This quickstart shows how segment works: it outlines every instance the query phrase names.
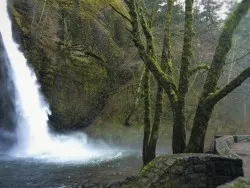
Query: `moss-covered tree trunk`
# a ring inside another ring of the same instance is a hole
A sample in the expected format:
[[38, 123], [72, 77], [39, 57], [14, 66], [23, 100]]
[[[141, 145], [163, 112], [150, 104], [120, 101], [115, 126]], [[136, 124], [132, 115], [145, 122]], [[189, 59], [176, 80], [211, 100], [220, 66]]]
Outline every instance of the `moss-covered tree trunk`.
[[[156, 148], [158, 137], [160, 124], [161, 122], [163, 104], [163, 87], [158, 83], [156, 98], [155, 107], [154, 121], [153, 123], [151, 132], [150, 137], [148, 149], [148, 157], [149, 161], [151, 161], [155, 158], [156, 154]], [[161, 66], [162, 70], [167, 72], [168, 74], [173, 75], [172, 61], [171, 52], [171, 36], [170, 27], [172, 20], [172, 11], [174, 3], [174, 0], [168, 0], [168, 7], [166, 15], [166, 21], [164, 34], [163, 47], [161, 61]]]
[[226, 59], [226, 56], [231, 48], [232, 44], [232, 38], [235, 31], [241, 20], [247, 13], [249, 9], [250, 4], [250, 0], [243, 0], [233, 12], [229, 16], [226, 21], [221, 33], [219, 41], [213, 59], [211, 66], [209, 70], [201, 97], [197, 108], [193, 126], [189, 143], [186, 152], [201, 153], [203, 152], [204, 146], [205, 136], [210, 118], [215, 105], [224, 97], [236, 88], [242, 84], [242, 82], [250, 76], [250, 68], [245, 70], [237, 77], [223, 88], [221, 89], [217, 89], [219, 80], [221, 76]]
[[[155, 77], [159, 84], [166, 92], [169, 98], [172, 109], [174, 121], [173, 136], [173, 142], [172, 147], [174, 153], [180, 153], [184, 151], [189, 152], [203, 152], [205, 136], [210, 118], [213, 110], [218, 101], [219, 101], [244, 82], [250, 75], [250, 67], [244, 70], [241, 74], [228, 84], [224, 88], [217, 90], [217, 86], [219, 79], [221, 76], [226, 57], [231, 47], [231, 40], [234, 32], [240, 21], [245, 15], [249, 8], [250, 0], [244, 0], [239, 4], [238, 8], [233, 11], [226, 21], [221, 34], [211, 67], [204, 65], [199, 66], [190, 71], [189, 68], [192, 58], [192, 41], [194, 33], [193, 30], [193, 24], [194, 20], [193, 15], [193, 0], [185, 0], [185, 26], [184, 41], [180, 74], [179, 81], [179, 85], [177, 88], [172, 70], [171, 61], [166, 61], [166, 71], [158, 65], [157, 56], [154, 50], [152, 31], [144, 15], [142, 9], [136, 0], [126, 0], [125, 2], [129, 9], [129, 17], [122, 15], [132, 26], [131, 33], [133, 40], [141, 58], [154, 77]], [[189, 83], [189, 77], [196, 72], [203, 69], [207, 69], [208, 71], [207, 78], [199, 102], [196, 113], [189, 143], [185, 150], [185, 108], [186, 94], [188, 93]], [[163, 53], [162, 58], [167, 57], [167, 53]], [[146, 47], [144, 41], [143, 41], [145, 36]], [[140, 36], [143, 32], [144, 37]]]
[[[213, 106], [211, 106], [201, 101], [200, 102], [196, 110], [196, 114], [194, 120], [193, 127], [189, 143], [187, 147], [186, 152], [191, 153], [203, 153], [204, 144], [205, 140], [205, 137], [209, 121], [210, 120], [213, 108]], [[195, 140], [194, 138], [195, 135]]]
[[186, 147], [186, 139], [185, 124], [186, 120], [185, 113], [185, 100], [189, 85], [189, 67], [191, 63], [192, 57], [192, 42], [194, 33], [193, 28], [194, 19], [193, 12], [193, 0], [186, 0], [185, 3], [185, 23], [184, 42], [182, 56], [180, 75], [179, 80], [178, 97], [178, 101], [177, 106], [174, 110], [174, 117], [173, 134], [172, 145], [173, 153], [183, 153]]
[[162, 106], [163, 92], [163, 91], [162, 87], [158, 85], [157, 92], [156, 100], [155, 105], [155, 110], [154, 121], [152, 126], [152, 130], [151, 130], [149, 143], [148, 148], [147, 158], [148, 158], [147, 162], [149, 162], [153, 160], [155, 158], [156, 154], [156, 148], [158, 137], [160, 124], [161, 120], [163, 104]]
[[148, 156], [149, 149], [148, 145], [150, 137], [151, 121], [151, 112], [150, 87], [150, 73], [148, 69], [146, 68], [144, 76], [144, 82], [143, 86], [144, 96], [144, 129], [143, 146], [142, 154], [143, 158], [143, 164], [145, 165], [149, 163], [150, 161], [149, 157]]

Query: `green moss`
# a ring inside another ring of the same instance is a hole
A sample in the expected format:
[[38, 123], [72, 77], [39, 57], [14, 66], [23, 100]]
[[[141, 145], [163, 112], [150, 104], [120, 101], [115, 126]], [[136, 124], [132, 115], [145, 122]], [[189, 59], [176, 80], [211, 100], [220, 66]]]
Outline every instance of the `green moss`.
[[94, 0], [96, 1], [90, 0], [77, 0], [73, 1], [63, 0], [56, 0], [56, 1], [60, 6], [60, 8], [62, 8], [68, 11], [75, 11], [76, 7], [77, 7], [78, 10], [81, 17], [85, 19], [88, 19], [93, 20], [93, 17], [99, 16], [103, 9], [104, 10], [111, 9], [110, 3], [111, 4], [124, 12], [126, 12], [125, 8], [122, 2], [118, 0]]
[[151, 169], [154, 169], [156, 165], [154, 161], [152, 161], [141, 170], [140, 175], [142, 175], [142, 176], [146, 174], [146, 173], [151, 171]]
[[[106, 1], [108, 0], [96, 0], [98, 1], [86, 0], [71, 1], [65, 0], [47, 0], [45, 6], [43, 0], [28, 1], [30, 2], [15, 1], [11, 9], [15, 25], [21, 32], [22, 45], [25, 55], [34, 68], [39, 80], [42, 85], [42, 89], [50, 103], [53, 115], [52, 119], [55, 120], [56, 126], [65, 128], [74, 126], [78, 128], [89, 124], [95, 117], [102, 108], [111, 92], [114, 92], [114, 88], [110, 87], [112, 79], [123, 79], [121, 78], [111, 78], [106, 69], [96, 61], [88, 58], [81, 54], [86, 50], [96, 53], [101, 54], [107, 63], [114, 64], [119, 68], [123, 52], [122, 46], [118, 42], [110, 26], [115, 24], [113, 18], [119, 21], [119, 16], [110, 8], [109, 3], [125, 11], [123, 3], [118, 0]], [[36, 6], [36, 13], [31, 9], [23, 11], [22, 7], [33, 7]], [[43, 7], [45, 10], [41, 18]], [[118, 71], [113, 73], [118, 75]]]
[[15, 6], [11, 5], [10, 8], [11, 13], [13, 17], [13, 19], [17, 27], [21, 30], [23, 34], [27, 34], [29, 33], [27, 28], [26, 28], [24, 23], [23, 25], [24, 20], [23, 18], [19, 13], [14, 7]]

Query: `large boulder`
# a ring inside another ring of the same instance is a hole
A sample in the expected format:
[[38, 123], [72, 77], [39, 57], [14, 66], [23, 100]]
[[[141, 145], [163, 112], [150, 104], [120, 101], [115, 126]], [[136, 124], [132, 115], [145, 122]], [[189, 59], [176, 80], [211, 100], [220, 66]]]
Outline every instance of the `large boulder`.
[[[131, 78], [130, 70], [124, 69], [124, 48], [128, 42], [125, 30], [126, 25], [118, 14], [114, 12], [110, 5], [111, 4], [121, 11], [126, 12], [123, 2], [120, 0], [97, 0], [99, 1], [88, 0], [12, 0], [10, 7], [10, 12], [13, 20], [16, 39], [20, 39], [21, 46], [28, 61], [34, 68], [42, 87], [41, 88], [45, 94], [51, 106], [52, 114], [50, 118], [54, 128], [62, 130], [85, 127], [93, 121], [103, 107], [111, 93], [115, 91], [120, 85], [127, 82]], [[86, 52], [90, 52], [98, 56], [102, 60], [97, 60], [86, 55]]]

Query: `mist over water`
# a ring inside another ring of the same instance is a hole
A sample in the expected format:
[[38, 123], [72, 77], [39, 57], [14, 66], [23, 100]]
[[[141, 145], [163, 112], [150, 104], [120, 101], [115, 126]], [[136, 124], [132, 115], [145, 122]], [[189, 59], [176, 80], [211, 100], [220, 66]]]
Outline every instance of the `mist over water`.
[[[120, 154], [109, 149], [109, 147], [104, 144], [96, 146], [94, 150], [90, 148], [94, 147], [87, 143], [87, 136], [83, 133], [74, 133], [67, 135], [53, 135], [49, 132], [48, 121], [48, 116], [50, 112], [49, 106], [40, 91], [40, 86], [37, 80], [35, 73], [32, 68], [27, 65], [27, 61], [22, 53], [19, 49], [19, 45], [12, 39], [12, 24], [7, 9], [8, 4], [6, 0], [2, 0], [0, 4], [0, 15], [1, 19], [0, 26], [0, 30], [5, 50], [7, 55], [6, 59], [9, 59], [10, 66], [8, 70], [14, 85], [15, 93], [15, 99], [14, 104], [17, 122], [16, 129], [16, 137], [17, 141], [16, 144], [10, 153], [12, 156], [19, 157], [32, 157], [54, 161], [58, 161], [87, 160], [105, 156], [108, 157], [118, 157]], [[99, 150], [101, 146], [102, 150]]]

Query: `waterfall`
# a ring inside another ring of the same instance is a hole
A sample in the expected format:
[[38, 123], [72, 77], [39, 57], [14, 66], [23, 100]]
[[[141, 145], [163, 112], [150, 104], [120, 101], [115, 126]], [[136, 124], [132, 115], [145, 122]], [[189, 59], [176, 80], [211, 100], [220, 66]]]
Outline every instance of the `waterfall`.
[[14, 98], [15, 100], [13, 82], [9, 73], [10, 64], [9, 62], [3, 45], [1, 33], [0, 34], [0, 149], [1, 151], [5, 151], [15, 144], [15, 140], [16, 140], [15, 135], [16, 115], [15, 113]]
[[4, 46], [11, 65], [11, 73], [15, 88], [16, 92], [16, 98], [15, 105], [16, 109], [18, 126], [17, 127], [17, 134], [18, 147], [23, 150], [26, 148], [32, 150], [38, 147], [42, 149], [47, 144], [51, 141], [50, 135], [49, 135], [47, 122], [48, 120], [48, 114], [50, 113], [49, 106], [44, 100], [43, 96], [40, 92], [40, 87], [37, 81], [36, 75], [32, 69], [28, 66], [25, 58], [23, 54], [19, 50], [19, 46], [13, 41], [12, 34], [12, 26], [11, 21], [8, 14], [7, 7], [7, 0], [1, 0], [0, 11], [1, 16], [0, 33], [1, 31]]
[[16, 122], [17, 120], [16, 131], [17, 143], [12, 152], [15, 156], [38, 156], [42, 158], [56, 158], [70, 160], [74, 160], [79, 159], [84, 160], [99, 156], [101, 152], [105, 156], [107, 153], [91, 149], [87, 142], [87, 137], [82, 133], [78, 133], [70, 135], [53, 135], [49, 132], [48, 123], [48, 114], [50, 114], [49, 104], [45, 100], [40, 90], [40, 86], [37, 80], [34, 70], [28, 66], [27, 61], [23, 54], [19, 49], [19, 45], [13, 40], [12, 33], [12, 25], [7, 8], [8, 5], [7, 0], [1, 0], [0, 7], [0, 15], [1, 19], [0, 26], [0, 32], [2, 36], [4, 46], [10, 65], [9, 75], [10, 74], [14, 84], [15, 94], [15, 98]]

